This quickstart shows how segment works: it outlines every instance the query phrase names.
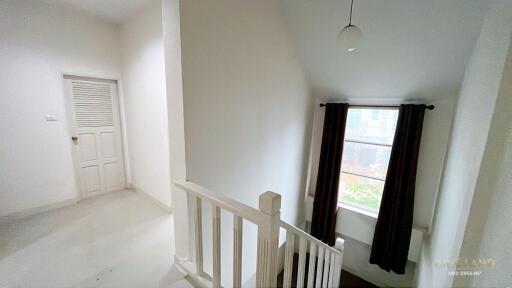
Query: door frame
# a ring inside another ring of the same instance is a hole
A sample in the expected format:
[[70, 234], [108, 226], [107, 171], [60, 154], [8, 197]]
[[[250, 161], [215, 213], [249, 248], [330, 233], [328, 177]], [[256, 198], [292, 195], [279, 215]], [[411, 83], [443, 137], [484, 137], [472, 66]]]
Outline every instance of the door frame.
[[79, 161], [77, 161], [76, 148], [71, 139], [73, 135], [77, 130], [74, 116], [71, 109], [73, 109], [71, 98], [72, 96], [67, 80], [72, 79], [88, 81], [96, 81], [116, 84], [117, 106], [119, 117], [119, 125], [121, 144], [121, 160], [123, 164], [124, 182], [124, 187], [121, 189], [131, 189], [131, 184], [130, 169], [128, 153], [126, 119], [124, 105], [124, 99], [122, 91], [122, 82], [119, 77], [101, 76], [85, 74], [63, 72], [61, 75], [61, 79], [64, 91], [63, 95], [64, 99], [68, 134], [67, 139], [70, 149], [75, 180], [75, 185], [79, 201], [99, 194], [88, 195], [84, 195], [81, 188], [80, 167]]

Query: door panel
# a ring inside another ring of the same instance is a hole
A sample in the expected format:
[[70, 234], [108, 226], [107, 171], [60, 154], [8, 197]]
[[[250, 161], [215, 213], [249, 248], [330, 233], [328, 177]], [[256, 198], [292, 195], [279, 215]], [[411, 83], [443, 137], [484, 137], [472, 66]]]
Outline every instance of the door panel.
[[115, 158], [116, 153], [115, 148], [115, 142], [114, 133], [108, 132], [104, 133], [101, 133], [102, 154], [104, 160], [105, 159]]
[[84, 133], [79, 135], [80, 147], [80, 158], [82, 162], [93, 161], [97, 160], [97, 152], [96, 145], [95, 134], [89, 133]]
[[106, 185], [107, 189], [114, 189], [120, 186], [121, 184], [121, 179], [120, 179], [118, 171], [119, 171], [119, 167], [118, 163], [113, 162], [111, 163], [107, 163], [104, 165]]
[[77, 171], [79, 185], [82, 197], [86, 197], [115, 190], [123, 189], [125, 185], [124, 172], [124, 163], [122, 155], [122, 147], [116, 83], [111, 81], [83, 79], [74, 77], [66, 79], [69, 93], [69, 107], [71, 118], [71, 133], [79, 139], [73, 142], [75, 167]]
[[82, 185], [82, 192], [86, 194], [97, 193], [101, 192], [101, 179], [98, 165], [94, 166], [86, 167], [81, 168], [82, 171], [81, 175]]

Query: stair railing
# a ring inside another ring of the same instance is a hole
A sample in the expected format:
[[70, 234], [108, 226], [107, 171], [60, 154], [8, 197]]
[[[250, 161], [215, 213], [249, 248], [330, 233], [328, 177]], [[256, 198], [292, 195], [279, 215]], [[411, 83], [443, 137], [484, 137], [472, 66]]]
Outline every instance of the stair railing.
[[[328, 245], [300, 229], [283, 221], [280, 221], [280, 227], [286, 230], [286, 238], [283, 283], [283, 287], [288, 288], [292, 287], [293, 259], [295, 252], [295, 241], [298, 236], [299, 240], [299, 255], [297, 273], [297, 281], [295, 287], [301, 288], [304, 287], [339, 287], [342, 265], [344, 246], [344, 240], [338, 237], [333, 248]], [[305, 278], [306, 257], [309, 249], [309, 256], [307, 278]]]
[[[194, 183], [187, 181], [177, 181], [176, 185], [188, 194], [195, 203], [194, 215], [195, 229], [195, 267], [194, 276], [205, 280], [216, 288], [221, 286], [221, 208], [233, 214], [233, 287], [242, 287], [242, 253], [243, 223], [244, 219], [257, 225], [258, 231], [256, 270], [256, 287], [277, 287], [279, 231], [282, 227], [287, 231], [285, 252], [284, 287], [290, 287], [293, 263], [294, 241], [297, 236], [300, 240], [299, 261], [297, 287], [304, 287], [304, 280], [305, 260], [308, 242], [310, 253], [308, 275], [308, 287], [313, 287], [313, 280], [316, 276], [315, 287], [332, 287], [339, 283], [343, 252], [343, 240], [338, 239], [335, 248], [329, 246], [296, 227], [285, 222], [280, 219], [281, 196], [273, 192], [265, 192], [259, 196], [259, 210], [224, 196], [212, 192]], [[202, 208], [202, 201], [210, 204], [212, 209], [212, 255], [213, 271], [211, 276], [205, 273], [203, 265]], [[315, 274], [315, 263], [318, 263]]]
[[234, 216], [233, 287], [241, 287], [242, 273], [242, 247], [243, 229], [242, 220], [244, 219], [253, 223], [258, 227], [256, 282], [257, 287], [276, 287], [277, 272], [279, 229], [281, 197], [278, 193], [266, 192], [259, 196], [259, 210], [224, 196], [216, 194], [196, 184], [186, 181], [180, 181], [175, 184], [193, 197], [196, 203], [194, 214], [195, 227], [196, 275], [205, 278], [210, 278], [204, 271], [203, 266], [202, 223], [202, 201], [208, 202], [212, 208], [212, 233], [213, 244], [212, 249], [213, 273], [211, 279], [213, 287], [221, 287], [221, 244], [220, 240], [221, 226], [220, 210], [223, 209], [232, 213]]

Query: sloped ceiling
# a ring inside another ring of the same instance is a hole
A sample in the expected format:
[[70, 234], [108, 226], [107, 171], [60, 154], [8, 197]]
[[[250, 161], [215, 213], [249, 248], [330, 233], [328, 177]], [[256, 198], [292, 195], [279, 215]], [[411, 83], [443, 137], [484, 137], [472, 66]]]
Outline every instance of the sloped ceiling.
[[130, 16], [149, 3], [160, 0], [43, 0], [48, 3], [71, 7], [87, 14], [103, 19], [105, 21], [115, 24], [120, 24]]
[[360, 102], [397, 102], [405, 100], [430, 100], [457, 96], [465, 67], [480, 31], [487, 6], [487, 2], [474, 0], [355, 0], [352, 23], [362, 28], [363, 38], [357, 51], [351, 53], [342, 50], [336, 43], [337, 32], [348, 23], [350, 0], [282, 0], [282, 12], [299, 57], [315, 97], [322, 99], [356, 99]]

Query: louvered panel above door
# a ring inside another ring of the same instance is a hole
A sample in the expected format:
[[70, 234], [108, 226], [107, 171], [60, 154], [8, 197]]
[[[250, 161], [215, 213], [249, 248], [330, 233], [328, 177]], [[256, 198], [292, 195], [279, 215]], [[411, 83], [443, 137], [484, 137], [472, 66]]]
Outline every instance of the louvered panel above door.
[[77, 127], [91, 127], [114, 126], [114, 120], [112, 100], [112, 91], [110, 83], [104, 83], [100, 82], [96, 83], [92, 82], [75, 81], [71, 80], [74, 105], [75, 118]]
[[104, 80], [85, 80], [74, 78], [66, 79], [69, 93], [69, 107], [72, 124], [73, 147], [75, 166], [82, 197], [86, 197], [114, 190], [125, 188], [124, 165], [122, 153], [122, 146], [116, 82]]

